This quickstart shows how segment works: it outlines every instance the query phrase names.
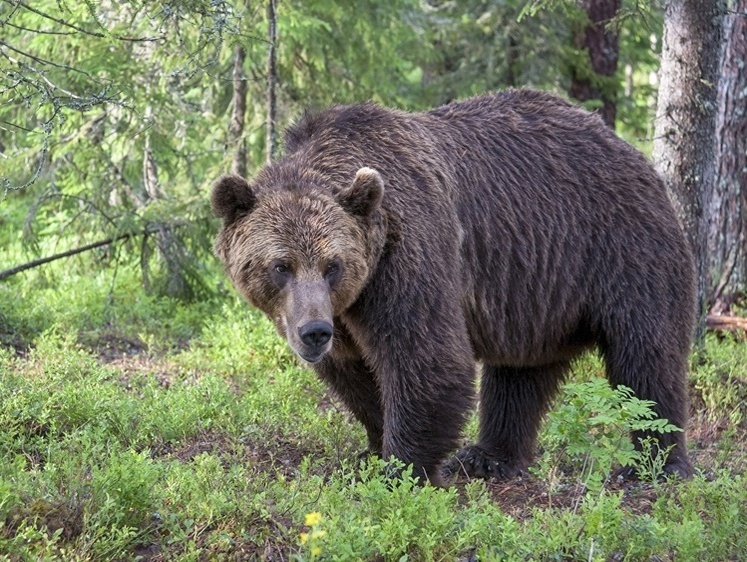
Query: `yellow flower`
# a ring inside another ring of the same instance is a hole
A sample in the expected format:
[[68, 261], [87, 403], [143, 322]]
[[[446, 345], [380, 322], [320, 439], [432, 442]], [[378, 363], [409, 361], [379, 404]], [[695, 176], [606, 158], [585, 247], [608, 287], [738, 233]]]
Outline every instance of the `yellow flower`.
[[306, 544], [309, 538], [309, 534], [307, 533], [300, 533], [300, 540], [301, 544]]
[[324, 530], [317, 530], [312, 533], [311, 534], [310, 538], [313, 539], [320, 539], [326, 536], [327, 532]]
[[322, 552], [322, 551], [321, 547], [317, 546], [316, 546], [312, 548], [311, 551], [312, 556], [319, 556]]
[[313, 526], [319, 524], [322, 519], [321, 513], [317, 512], [310, 512], [305, 517], [305, 525], [309, 526]]

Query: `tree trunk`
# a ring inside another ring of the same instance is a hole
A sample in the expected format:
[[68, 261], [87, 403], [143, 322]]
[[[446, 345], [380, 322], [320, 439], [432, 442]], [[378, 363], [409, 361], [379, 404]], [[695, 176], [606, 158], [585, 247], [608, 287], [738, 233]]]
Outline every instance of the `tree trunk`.
[[715, 149], [716, 168], [710, 203], [709, 262], [712, 279], [711, 305], [714, 312], [727, 312], [740, 295], [744, 295], [747, 282], [747, 69], [744, 64], [747, 59], [747, 0], [733, 0], [724, 21], [724, 37], [718, 86]]
[[277, 138], [276, 127], [276, 91], [277, 79], [276, 56], [277, 26], [276, 0], [268, 0], [268, 6], [267, 10], [268, 20], [268, 35], [269, 47], [267, 73], [267, 115], [266, 138], [266, 159], [269, 164], [275, 159], [276, 153]]
[[[148, 260], [150, 254], [147, 247], [147, 241], [149, 233], [153, 233], [159, 256], [166, 269], [161, 290], [166, 296], [183, 300], [191, 300], [194, 294], [186, 275], [186, 266], [189, 258], [185, 251], [184, 244], [167, 224], [161, 221], [155, 221], [144, 235], [141, 258], [141, 267], [144, 289], [151, 291], [150, 270]], [[146, 144], [144, 152], [143, 179], [148, 197], [148, 204], [163, 199], [165, 195], [160, 185], [156, 163], [150, 147], [149, 138], [146, 138]]]
[[659, 88], [653, 156], [658, 171], [662, 174], [694, 253], [697, 281], [697, 318], [695, 340], [700, 345], [704, 331], [708, 281], [707, 252], [708, 223], [706, 211], [709, 200], [708, 193], [714, 177], [715, 164], [716, 86], [718, 81], [723, 17], [726, 0], [665, 0], [663, 45], [659, 77]]
[[247, 85], [244, 67], [246, 53], [243, 46], [239, 45], [235, 49], [233, 79], [233, 111], [229, 129], [229, 141], [234, 145], [234, 151], [232, 163], [232, 173], [243, 177], [247, 177], [247, 153], [244, 132], [247, 97]]
[[514, 88], [519, 86], [519, 77], [520, 73], [519, 60], [520, 46], [516, 31], [511, 30], [508, 37], [506, 55], [506, 73], [504, 81], [506, 86]]
[[578, 33], [574, 39], [575, 47], [588, 50], [591, 71], [598, 76], [590, 75], [585, 69], [573, 67], [570, 90], [571, 96], [580, 101], [601, 100], [602, 105], [599, 112], [605, 123], [614, 129], [616, 114], [616, 87], [609, 79], [615, 76], [619, 55], [619, 43], [618, 34], [606, 25], [616, 16], [621, 4], [621, 0], [584, 0], [582, 6], [587, 15], [588, 21], [582, 32]]

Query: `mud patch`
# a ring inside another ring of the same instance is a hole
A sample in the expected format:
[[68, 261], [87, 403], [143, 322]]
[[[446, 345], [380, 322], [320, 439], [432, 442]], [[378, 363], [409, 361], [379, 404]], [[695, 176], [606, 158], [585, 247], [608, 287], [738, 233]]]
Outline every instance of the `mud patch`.
[[46, 529], [50, 535], [59, 532], [61, 537], [68, 541], [80, 535], [84, 526], [83, 505], [79, 503], [73, 504], [66, 502], [53, 502], [42, 499], [36, 499], [28, 503], [11, 508], [0, 531], [4, 536], [13, 537], [22, 525], [30, 525], [38, 529]]
[[114, 333], [101, 333], [94, 336], [83, 334], [79, 335], [79, 343], [85, 347], [103, 363], [111, 363], [120, 359], [147, 353], [149, 347], [143, 341], [138, 338], [133, 338]]

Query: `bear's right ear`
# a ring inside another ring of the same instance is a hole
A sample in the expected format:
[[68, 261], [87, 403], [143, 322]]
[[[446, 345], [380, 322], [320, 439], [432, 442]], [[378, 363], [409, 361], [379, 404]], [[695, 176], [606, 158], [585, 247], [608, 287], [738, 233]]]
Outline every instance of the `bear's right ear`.
[[235, 221], [237, 217], [250, 213], [256, 203], [256, 198], [249, 185], [242, 177], [235, 175], [228, 175], [218, 179], [214, 185], [212, 192], [211, 201], [213, 213], [218, 217], [224, 219], [226, 225]]
[[384, 188], [384, 184], [380, 174], [375, 169], [364, 167], [358, 170], [352, 184], [347, 188], [338, 193], [337, 198], [338, 203], [348, 212], [353, 215], [364, 217], [371, 215], [380, 206], [383, 195]]

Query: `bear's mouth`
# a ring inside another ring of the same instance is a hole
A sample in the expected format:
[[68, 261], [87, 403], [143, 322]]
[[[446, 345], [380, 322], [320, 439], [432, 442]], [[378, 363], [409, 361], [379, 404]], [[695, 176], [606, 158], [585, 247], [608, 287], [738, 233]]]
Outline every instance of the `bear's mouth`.
[[332, 339], [319, 346], [312, 346], [306, 345], [300, 342], [290, 341], [290, 338], [288, 342], [292, 350], [303, 360], [311, 364], [319, 363], [332, 348]]
[[322, 345], [316, 346], [310, 346], [294, 339], [296, 338], [287, 338], [286, 340], [293, 352], [302, 360], [310, 364], [314, 364], [320, 362], [324, 357], [332, 348], [332, 340]]
[[314, 353], [307, 353], [303, 354], [299, 353], [299, 356], [305, 361], [312, 364], [317, 363], [326, 355], [327, 350], [321, 350]]

